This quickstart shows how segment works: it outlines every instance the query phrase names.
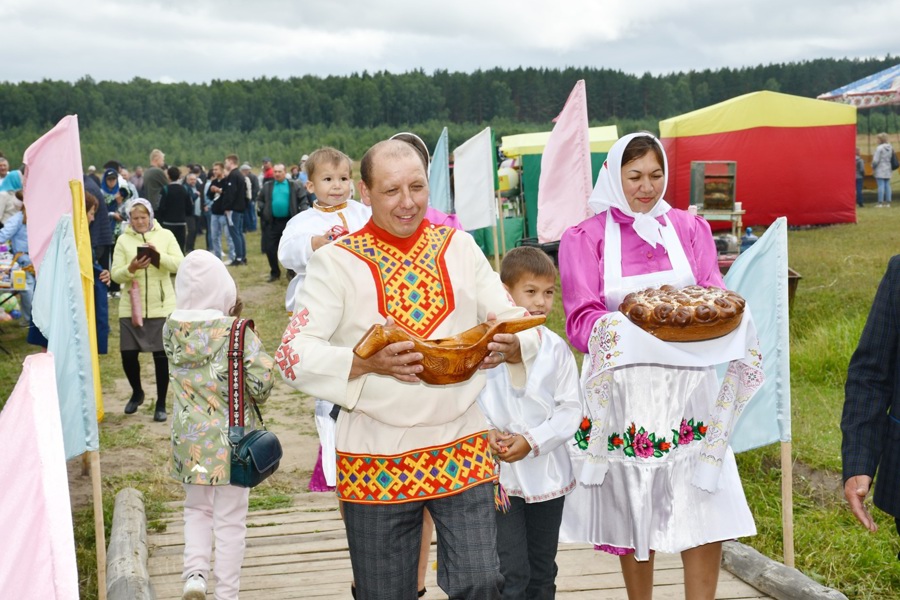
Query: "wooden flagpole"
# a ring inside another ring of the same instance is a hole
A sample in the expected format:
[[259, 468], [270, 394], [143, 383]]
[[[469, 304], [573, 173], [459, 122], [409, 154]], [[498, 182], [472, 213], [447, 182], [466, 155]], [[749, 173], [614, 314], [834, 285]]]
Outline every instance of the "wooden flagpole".
[[106, 548], [103, 509], [99, 451], [90, 451], [91, 476], [92, 480], [95, 538], [97, 565], [98, 600], [106, 600], [107, 596], [106, 581]]
[[497, 203], [500, 227], [500, 237], [502, 246], [501, 250], [501, 254], [505, 255], [508, 250], [506, 247], [505, 228], [503, 211], [502, 208], [502, 199], [501, 195], [499, 191], [495, 191]]
[[782, 499], [783, 550], [784, 558], [784, 564], [789, 567], [795, 567], [793, 519], [792, 486], [792, 459], [791, 454], [792, 442], [781, 442]]
[[492, 227], [493, 242], [494, 250], [494, 266], [496, 271], [499, 272], [500, 268], [499, 250], [498, 233], [496, 223]]
[[[500, 248], [498, 238], [498, 227], [496, 221], [492, 226], [492, 230], [494, 253], [494, 265], [495, 271], [500, 272]], [[499, 217], [500, 228], [502, 237], [502, 227], [503, 229], [502, 215], [499, 210], [499, 204], [495, 203], [495, 211]], [[497, 190], [495, 190], [495, 200], [499, 199], [499, 194]]]
[[[85, 204], [85, 198], [82, 181], [75, 179], [69, 181], [73, 210], [72, 214], [79, 265], [86, 268], [81, 271], [82, 290], [85, 300], [85, 307], [87, 311], [88, 339], [92, 355], [91, 360], [98, 432], [98, 449], [99, 447], [99, 423], [103, 418], [102, 390], [99, 378], [98, 348], [96, 333], [96, 309], [93, 299], [93, 276], [86, 277], [85, 273], [94, 274], [90, 264], [91, 257], [89, 247], [86, 253], [80, 243], [89, 242]], [[106, 583], [106, 547], [102, 495], [99, 449], [89, 453], [92, 488], [95, 532], [95, 546], [97, 562], [98, 590], [98, 600], [107, 600]], [[83, 468], [88, 458], [83, 457]], [[78, 236], [79, 227], [84, 236]]]

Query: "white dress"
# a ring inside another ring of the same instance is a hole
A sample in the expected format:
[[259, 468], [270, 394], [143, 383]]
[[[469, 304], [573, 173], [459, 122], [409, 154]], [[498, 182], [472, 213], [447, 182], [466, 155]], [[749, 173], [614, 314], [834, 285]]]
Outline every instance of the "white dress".
[[[674, 553], [707, 543], [756, 534], [755, 526], [745, 498], [732, 451], [726, 441], [740, 411], [762, 382], [755, 330], [748, 310], [738, 331], [714, 341], [672, 344], [660, 341], [631, 324], [620, 312], [612, 312], [599, 319], [591, 335], [590, 352], [582, 366], [582, 381], [592, 420], [591, 439], [583, 451], [570, 444], [579, 485], [570, 493], [565, 505], [559, 540], [566, 542], [586, 542], [613, 547], [618, 553], [634, 549], [637, 560], [647, 560], [651, 550]], [[695, 283], [688, 261], [670, 222], [661, 231], [673, 270], [631, 277], [622, 277], [619, 225], [609, 218], [606, 225], [604, 288], [608, 306], [618, 306], [628, 292], [668, 283], [679, 287]], [[730, 361], [729, 373], [721, 387], [713, 365]]]

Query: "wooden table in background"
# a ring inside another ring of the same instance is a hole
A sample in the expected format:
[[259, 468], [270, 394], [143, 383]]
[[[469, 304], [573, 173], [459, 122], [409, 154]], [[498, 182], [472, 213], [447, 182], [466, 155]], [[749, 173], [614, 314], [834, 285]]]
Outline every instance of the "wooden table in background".
[[733, 210], [712, 210], [698, 209], [697, 214], [709, 221], [730, 221], [732, 225], [732, 234], [739, 238], [743, 229], [742, 218], [746, 211], [742, 210], [737, 211]]

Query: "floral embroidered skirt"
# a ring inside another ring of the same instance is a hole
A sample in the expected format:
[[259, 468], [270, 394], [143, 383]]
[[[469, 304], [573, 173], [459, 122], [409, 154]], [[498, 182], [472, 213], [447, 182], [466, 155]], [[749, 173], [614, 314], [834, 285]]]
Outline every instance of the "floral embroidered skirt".
[[[716, 399], [719, 386], [713, 369], [673, 368], [654, 365], [635, 365], [615, 371], [612, 378], [608, 404], [602, 407], [602, 414], [592, 416], [597, 424], [588, 451], [580, 450], [575, 443], [569, 446], [579, 483], [566, 500], [560, 536], [562, 542], [583, 542], [615, 547], [617, 554], [633, 550], [638, 560], [647, 560], [651, 550], [674, 553], [712, 542], [754, 535], [756, 529], [745, 498], [732, 451], [728, 449], [724, 457], [716, 493], [711, 493], [692, 485], [691, 481], [701, 445], [708, 431], [707, 418]], [[601, 475], [597, 477], [598, 458]]]

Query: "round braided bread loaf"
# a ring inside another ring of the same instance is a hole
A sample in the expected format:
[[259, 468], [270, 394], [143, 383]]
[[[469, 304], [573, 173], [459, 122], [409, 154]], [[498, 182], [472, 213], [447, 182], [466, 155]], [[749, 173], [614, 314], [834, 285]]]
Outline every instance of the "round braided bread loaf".
[[712, 286], [708, 287], [693, 285], [680, 289], [670, 285], [664, 285], [657, 288], [650, 288], [628, 294], [618, 309], [636, 325], [662, 340], [678, 342], [707, 340], [723, 336], [731, 332], [740, 324], [746, 301], [735, 292]]

